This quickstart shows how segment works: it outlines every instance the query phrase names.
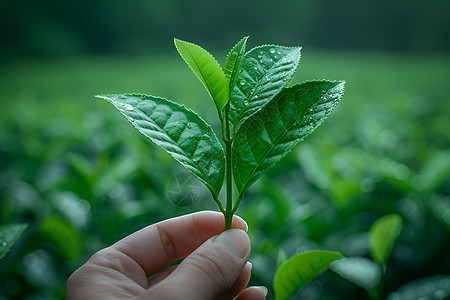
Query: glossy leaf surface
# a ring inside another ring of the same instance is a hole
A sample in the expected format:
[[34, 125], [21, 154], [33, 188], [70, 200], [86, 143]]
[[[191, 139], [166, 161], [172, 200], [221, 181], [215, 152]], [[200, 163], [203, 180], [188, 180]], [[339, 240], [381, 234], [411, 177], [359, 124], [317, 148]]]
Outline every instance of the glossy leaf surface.
[[261, 110], [246, 120], [241, 126], [236, 134], [233, 145], [233, 173], [237, 190], [241, 193], [267, 171], [284, 157], [301, 141], [323, 122], [332, 111], [343, 94], [344, 86], [344, 81], [310, 81], [285, 89], [272, 101]]
[[223, 71], [229, 83], [230, 92], [234, 88], [238, 74], [239, 74], [240, 67], [243, 60], [246, 48], [246, 45], [248, 37], [245, 37], [239, 41], [232, 49], [227, 56], [225, 63], [223, 67]]
[[339, 260], [331, 264], [330, 269], [337, 273], [342, 277], [368, 290], [372, 289], [377, 287], [380, 281], [381, 277], [381, 272], [379, 266], [373, 260], [363, 257], [347, 257]]
[[369, 231], [369, 241], [370, 253], [373, 259], [380, 264], [386, 263], [390, 255], [392, 248], [400, 233], [402, 226], [402, 218], [397, 214], [390, 214], [392, 215], [387, 215], [380, 218], [372, 225]]
[[219, 64], [211, 54], [204, 49], [197, 45], [177, 39], [175, 39], [175, 44], [178, 51], [186, 62], [203, 84], [214, 101], [219, 112], [229, 99], [229, 84]]
[[245, 54], [240, 70], [236, 84], [231, 93], [231, 102], [230, 119], [233, 125], [237, 128], [240, 123], [263, 107], [279, 93], [286, 85], [293, 76], [300, 61], [300, 47], [291, 48], [272, 45], [263, 45], [265, 46], [255, 47]]
[[27, 224], [10, 224], [6, 225], [0, 226], [0, 259], [2, 259], [10, 250], [23, 232], [28, 226]]
[[142, 94], [123, 94], [119, 95], [108, 95], [96, 96], [109, 101], [143, 134], [166, 151], [196, 177], [201, 181], [217, 196], [223, 184], [225, 160], [223, 149], [211, 127], [192, 110], [166, 99]]
[[274, 291], [276, 300], [283, 300], [288, 299], [300, 288], [308, 283], [317, 276], [324, 272], [332, 262], [342, 257], [341, 253], [337, 252], [318, 250], [308, 251], [294, 256], [281, 265], [277, 270], [274, 276]]

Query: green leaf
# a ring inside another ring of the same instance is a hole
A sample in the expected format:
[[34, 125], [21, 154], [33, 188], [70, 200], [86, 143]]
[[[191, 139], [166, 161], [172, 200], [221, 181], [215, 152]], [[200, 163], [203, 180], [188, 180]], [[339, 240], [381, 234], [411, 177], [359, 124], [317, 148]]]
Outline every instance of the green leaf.
[[2, 259], [10, 250], [23, 232], [28, 226], [27, 224], [10, 224], [6, 225], [0, 226], [0, 259]]
[[266, 105], [271, 100], [284, 88], [295, 72], [300, 60], [300, 53], [301, 47], [294, 47], [294, 48], [271, 45], [263, 45], [265, 46], [255, 47], [245, 54], [240, 70], [236, 84], [231, 93], [230, 104], [230, 119], [233, 125], [237, 128], [239, 124]]
[[219, 64], [211, 54], [204, 49], [197, 45], [177, 39], [175, 39], [175, 44], [178, 51], [186, 62], [203, 84], [214, 101], [219, 112], [229, 99], [229, 84]]
[[223, 184], [225, 174], [224, 169], [225, 161], [223, 148], [209, 125], [194, 112], [185, 107], [164, 98], [140, 94], [123, 94], [119, 95], [102, 95], [97, 97], [105, 99], [112, 103], [131, 123], [138, 130], [166, 151], [190, 172], [207, 186], [216, 198]]
[[273, 282], [275, 299], [280, 300], [289, 299], [296, 291], [326, 270], [331, 263], [336, 260], [341, 258], [342, 254], [338, 252], [318, 250], [314, 250], [295, 255], [278, 268], [274, 276], [274, 284]]
[[392, 214], [381, 217], [375, 222], [371, 227], [369, 231], [369, 243], [370, 253], [372, 257], [377, 263], [381, 264], [385, 264], [388, 259], [393, 246], [399, 235], [402, 227], [402, 218], [397, 214]]
[[438, 300], [449, 299], [450, 293], [450, 276], [446, 275], [439, 275], [435, 276], [427, 277], [413, 281], [402, 286], [395, 292], [388, 295], [387, 300], [402, 300], [421, 299]]
[[66, 259], [73, 260], [78, 259], [82, 256], [84, 247], [83, 238], [79, 231], [77, 230], [69, 223], [65, 220], [54, 216], [50, 216], [42, 221], [40, 228], [42, 235], [51, 242], [55, 245], [58, 250], [60, 255]]
[[344, 81], [310, 81], [285, 89], [272, 101], [261, 110], [246, 120], [240, 127], [236, 133], [232, 147], [233, 155], [233, 174], [238, 192], [243, 193], [247, 187], [255, 181], [290, 152], [293, 148], [323, 122], [332, 111], [343, 94]]
[[235, 85], [237, 77], [239, 73], [240, 67], [243, 60], [246, 48], [246, 45], [248, 37], [245, 37], [239, 41], [228, 54], [225, 63], [223, 67], [223, 71], [229, 83], [229, 91], [231, 92]]
[[364, 257], [347, 257], [339, 260], [331, 264], [330, 269], [337, 273], [342, 277], [358, 285], [367, 290], [373, 289], [377, 287], [380, 281], [381, 277], [381, 272], [379, 267], [374, 261]]

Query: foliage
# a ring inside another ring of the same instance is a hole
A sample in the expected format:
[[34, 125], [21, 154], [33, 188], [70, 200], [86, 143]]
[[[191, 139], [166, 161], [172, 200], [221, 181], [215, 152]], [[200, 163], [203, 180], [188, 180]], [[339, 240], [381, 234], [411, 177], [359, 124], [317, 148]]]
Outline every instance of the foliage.
[[392, 214], [383, 217], [377, 220], [371, 227], [369, 231], [369, 244], [370, 252], [372, 257], [378, 264], [383, 265], [386, 263], [389, 256], [394, 243], [397, 239], [400, 233], [401, 228], [402, 224], [402, 218], [397, 214]]
[[[70, 274], [96, 251], [149, 224], [178, 215], [215, 207], [207, 190], [160, 149], [142, 138], [110, 104], [92, 100], [91, 95], [104, 91], [117, 94], [131, 89], [180, 100], [201, 115], [216, 130], [214, 102], [206, 101], [208, 96], [187, 68], [172, 56], [151, 57], [90, 57], [59, 60], [15, 62], [0, 68], [1, 91], [0, 136], [0, 224], [28, 223], [29, 227], [11, 250], [0, 262], [0, 299], [63, 299], [65, 282]], [[301, 71], [295, 74], [293, 81], [301, 82], [310, 78], [345, 78], [347, 94], [330, 118], [300, 145], [250, 187], [237, 213], [247, 221], [252, 242], [252, 284], [269, 287], [269, 299], [273, 298], [273, 278], [279, 251], [290, 257], [311, 249], [330, 249], [340, 252], [348, 258], [362, 257], [357, 266], [376, 279], [376, 273], [370, 271], [369, 229], [378, 218], [395, 213], [403, 219], [402, 229], [386, 263], [383, 282], [385, 296], [399, 291], [400, 287], [423, 277], [418, 286], [438, 287], [435, 275], [449, 274], [450, 208], [449, 129], [450, 93], [450, 59], [446, 56], [388, 55], [311, 51], [304, 50]], [[334, 271], [327, 271], [300, 289], [301, 299], [370, 299], [367, 290], [342, 278]], [[65, 241], [47, 233], [51, 226], [71, 227], [73, 234], [64, 235]], [[190, 193], [188, 198], [179, 197], [177, 186], [181, 181]], [[61, 246], [65, 243], [76, 249], [76, 257]]]
[[[256, 47], [245, 53], [247, 36], [235, 45], [228, 54], [223, 70], [212, 55], [198, 45], [176, 39], [175, 44], [178, 51], [202, 83], [215, 103], [221, 127], [222, 138], [226, 151], [224, 152], [218, 139], [210, 126], [196, 113], [178, 104], [164, 98], [135, 94], [107, 95], [97, 96], [112, 103], [139, 131], [161, 147], [198, 179], [206, 185], [225, 218], [225, 229], [231, 228], [231, 219], [243, 198], [245, 190], [269, 169], [281, 160], [301, 141], [320, 125], [336, 106], [343, 93], [344, 81], [312, 81], [286, 88], [285, 87], [295, 72], [300, 59], [300, 46], [291, 48], [272, 45]], [[222, 203], [219, 196], [226, 175], [226, 207]], [[238, 193], [237, 199], [232, 202], [233, 181]]]
[[26, 228], [27, 228], [27, 224], [8, 224], [10, 225], [6, 225], [0, 226], [0, 259], [2, 259], [13, 246], [14, 244]]
[[275, 273], [273, 282], [275, 298], [276, 300], [281, 299], [281, 300], [288, 299], [300, 288], [308, 283], [317, 276], [324, 272], [332, 262], [342, 257], [342, 254], [335, 252], [319, 250], [311, 250], [295, 255], [285, 262], [281, 264]]

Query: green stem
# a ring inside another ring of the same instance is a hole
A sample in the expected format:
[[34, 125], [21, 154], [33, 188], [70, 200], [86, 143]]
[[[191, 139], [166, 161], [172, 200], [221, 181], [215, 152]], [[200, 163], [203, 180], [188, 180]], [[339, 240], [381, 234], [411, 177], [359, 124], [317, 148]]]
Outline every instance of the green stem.
[[215, 194], [215, 193], [211, 191], [211, 195], [212, 194], [214, 200], [218, 206], [219, 209], [224, 215], [226, 212], [223, 206], [221, 201], [220, 200]]
[[243, 192], [239, 194], [237, 199], [231, 212], [234, 214], [238, 208], [240, 203], [243, 198], [244, 194], [244, 192]]
[[376, 290], [379, 298], [385, 297], [384, 296], [384, 284], [385, 278], [386, 264], [379, 264], [379, 265], [381, 272], [381, 276], [380, 281]]
[[226, 144], [226, 189], [227, 199], [226, 204], [225, 225], [225, 230], [230, 229], [231, 227], [231, 223], [233, 215], [232, 206], [232, 182], [231, 161], [231, 143], [228, 141]]
[[227, 197], [226, 204], [226, 211], [224, 215], [225, 219], [225, 230], [231, 229], [231, 225], [233, 216], [232, 190], [233, 192], [232, 183], [232, 171], [231, 166], [232, 162], [231, 157], [231, 147], [232, 143], [230, 131], [230, 127], [228, 115], [229, 115], [229, 101], [225, 106], [225, 111], [224, 130], [225, 136], [222, 137], [225, 143], [226, 149], [226, 199]]
[[376, 289], [371, 289], [367, 290], [369, 297], [372, 300], [379, 300], [379, 295], [377, 289], [375, 288]]

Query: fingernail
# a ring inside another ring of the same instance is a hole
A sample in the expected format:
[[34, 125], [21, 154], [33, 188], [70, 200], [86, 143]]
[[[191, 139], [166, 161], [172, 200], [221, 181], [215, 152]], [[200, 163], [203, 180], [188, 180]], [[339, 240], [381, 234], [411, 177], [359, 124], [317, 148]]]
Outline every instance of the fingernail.
[[246, 221], [241, 217], [237, 215], [234, 215], [233, 218], [233, 222], [238, 222], [238, 221], [243, 223], [244, 227], [243, 230], [246, 232], [248, 232], [248, 225]]
[[259, 289], [263, 292], [266, 297], [268, 293], [268, 289], [264, 286], [258, 286]]
[[250, 271], [252, 268], [252, 263], [249, 261], [247, 261], [246, 265], [249, 269]]
[[229, 229], [224, 232], [217, 237], [213, 242], [219, 244], [224, 248], [237, 259], [241, 259], [245, 257], [249, 250], [250, 246], [250, 242], [247, 234], [243, 230], [239, 229]]

